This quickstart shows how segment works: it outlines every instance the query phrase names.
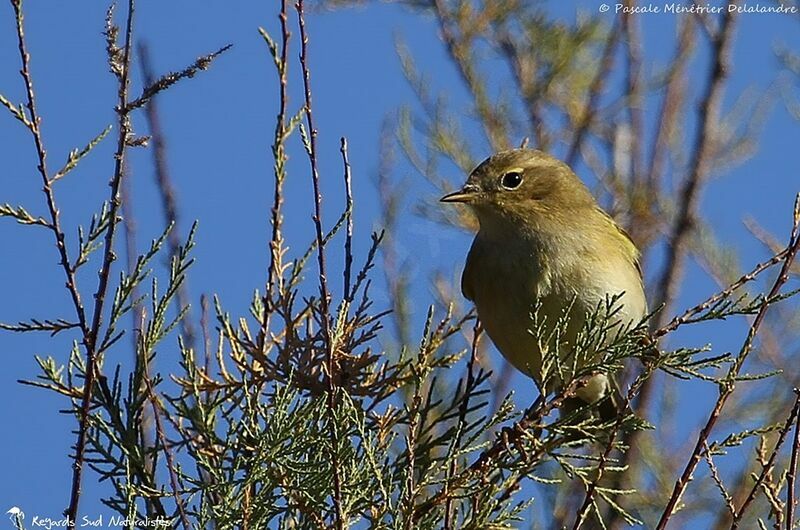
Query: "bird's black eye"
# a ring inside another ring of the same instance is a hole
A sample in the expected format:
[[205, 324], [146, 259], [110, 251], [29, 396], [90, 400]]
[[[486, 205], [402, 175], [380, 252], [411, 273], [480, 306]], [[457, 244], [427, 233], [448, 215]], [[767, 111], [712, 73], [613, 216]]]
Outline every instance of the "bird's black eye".
[[502, 176], [501, 183], [502, 187], [508, 190], [512, 190], [518, 188], [521, 184], [523, 180], [522, 174], [519, 172], [513, 171], [507, 173]]

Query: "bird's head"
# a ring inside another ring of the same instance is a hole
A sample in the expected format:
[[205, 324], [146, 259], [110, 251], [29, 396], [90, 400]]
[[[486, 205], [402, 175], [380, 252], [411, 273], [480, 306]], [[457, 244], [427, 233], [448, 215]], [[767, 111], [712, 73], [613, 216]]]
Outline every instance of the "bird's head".
[[495, 154], [484, 161], [473, 170], [462, 188], [440, 198], [442, 202], [463, 203], [472, 207], [482, 224], [492, 218], [500, 217], [513, 222], [537, 221], [543, 218], [558, 218], [564, 215], [577, 214], [586, 206], [593, 207], [596, 203], [587, 188], [566, 164], [542, 151], [527, 149], [514, 149]]

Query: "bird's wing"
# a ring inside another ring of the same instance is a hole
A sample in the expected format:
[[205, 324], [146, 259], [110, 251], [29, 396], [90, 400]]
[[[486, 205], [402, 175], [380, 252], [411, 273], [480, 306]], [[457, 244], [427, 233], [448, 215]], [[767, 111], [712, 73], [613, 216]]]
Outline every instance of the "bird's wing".
[[629, 253], [632, 259], [632, 262], [638, 273], [640, 281], [643, 283], [643, 273], [640, 262], [640, 253], [634, 242], [628, 232], [623, 228], [604, 210], [598, 206], [596, 208], [612, 225], [625, 239], [629, 246]]

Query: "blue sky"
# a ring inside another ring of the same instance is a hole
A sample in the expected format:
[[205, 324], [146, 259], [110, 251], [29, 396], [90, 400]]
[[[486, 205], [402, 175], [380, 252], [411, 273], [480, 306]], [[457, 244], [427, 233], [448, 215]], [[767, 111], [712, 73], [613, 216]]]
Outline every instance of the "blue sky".
[[[245, 314], [253, 289], [263, 284], [266, 267], [267, 216], [272, 186], [270, 149], [277, 110], [275, 72], [257, 26], [277, 35], [277, 17], [272, 2], [178, 2], [143, 2], [137, 7], [136, 40], [148, 43], [156, 72], [180, 69], [198, 56], [230, 43], [235, 46], [207, 71], [167, 92], [159, 101], [168, 144], [168, 161], [177, 191], [184, 234], [192, 219], [199, 219], [196, 258], [189, 280], [196, 305], [200, 293], [217, 293], [232, 314]], [[414, 95], [403, 78], [395, 50], [396, 39], [403, 39], [418, 60], [418, 66], [447, 97], [454, 109], [469, 104], [456, 72], [448, 62], [433, 20], [392, 5], [376, 4], [361, 8], [312, 14], [309, 19], [311, 65], [327, 221], [335, 219], [342, 206], [339, 136], [348, 137], [356, 203], [357, 255], [363, 257], [378, 218], [379, 202], [372, 179], [378, 165], [378, 138], [383, 117], [404, 104], [415, 108]], [[25, 5], [28, 42], [50, 168], [59, 167], [70, 149], [81, 146], [114, 120], [115, 81], [106, 68], [103, 32], [104, 7], [97, 3], [31, 2]], [[32, 355], [51, 355], [64, 363], [68, 344], [42, 335], [16, 335], [0, 331], [2, 405], [0, 417], [5, 433], [0, 446], [6, 457], [0, 485], [0, 512], [16, 504], [30, 515], [59, 517], [68, 500], [69, 463], [65, 454], [73, 440], [74, 419], [57, 413], [65, 401], [52, 394], [16, 384], [38, 371]], [[766, 254], [742, 226], [742, 218], [750, 216], [783, 239], [788, 230], [792, 200], [800, 185], [800, 159], [797, 155], [798, 126], [778, 100], [768, 118], [756, 154], [744, 164], [712, 181], [702, 199], [703, 208], [722, 241], [741, 252], [743, 267], [761, 260]], [[13, 322], [30, 318], [70, 317], [70, 307], [50, 233], [0, 218], [0, 322]], [[773, 50], [779, 44], [798, 50], [800, 43], [797, 20], [778, 15], [742, 15], [725, 109], [745, 90], [764, 90], [779, 71]], [[413, 261], [414, 317], [417, 325], [432, 298], [429, 280], [433, 270], [445, 270], [457, 281], [470, 236], [406, 215], [398, 247]], [[5, 112], [0, 113], [0, 203], [21, 204], [37, 215], [46, 213], [31, 140], [22, 127]], [[107, 196], [114, 132], [57, 189], [64, 223], [71, 238]], [[162, 229], [161, 211], [152, 181], [150, 152], [133, 149], [130, 157], [139, 248], [143, 248]], [[311, 236], [308, 168], [295, 143], [288, 184], [287, 237], [298, 251]], [[0, 6], [0, 93], [16, 103], [24, 101], [11, 6]], [[651, 14], [642, 18], [648, 68], [663, 63], [672, 51], [661, 45], [671, 40], [675, 17]], [[699, 300], [716, 286], [695, 264], [689, 265], [680, 307]], [[401, 159], [393, 174], [413, 182], [406, 209], [418, 201], [433, 201], [435, 193]], [[110, 513], [99, 504], [95, 474], [88, 472], [82, 514]], [[713, 342], [721, 349], [734, 348], [739, 335], [711, 336], [706, 332], [684, 334], [685, 341]], [[594, 12], [596, 2], [562, 2], [551, 9], [570, 20], [579, 9]], [[174, 339], [163, 344], [161, 362], [165, 372], [178, 357]], [[91, 265], [79, 278], [88, 299], [97, 279]], [[690, 78], [689, 90], [698, 98], [702, 85]], [[389, 298], [378, 291], [375, 303], [387, 307]], [[301, 103], [296, 89], [289, 104], [293, 110]], [[140, 133], [146, 132], [141, 115], [133, 122]], [[476, 157], [490, 154], [476, 142]], [[648, 279], [658, 273], [655, 262], [647, 270]], [[137, 68], [132, 93], [141, 88]], [[712, 395], [694, 384], [702, 400]], [[295, 65], [290, 81], [300, 88]], [[454, 172], [453, 183], [465, 177]], [[530, 384], [516, 378], [515, 386]]]

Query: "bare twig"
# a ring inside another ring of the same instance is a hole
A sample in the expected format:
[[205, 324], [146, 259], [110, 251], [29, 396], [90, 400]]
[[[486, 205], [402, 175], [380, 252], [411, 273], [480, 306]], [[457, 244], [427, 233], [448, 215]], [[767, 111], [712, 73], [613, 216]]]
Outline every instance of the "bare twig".
[[344, 170], [343, 175], [346, 197], [345, 215], [347, 219], [344, 250], [345, 250], [345, 259], [343, 275], [343, 295], [349, 303], [355, 294], [351, 292], [352, 273], [351, 273], [353, 258], [352, 249], [353, 227], [353, 202], [351, 172], [351, 168], [348, 156], [347, 143], [346, 138], [342, 137], [341, 140], [340, 148]]
[[528, 119], [535, 138], [535, 147], [542, 150], [547, 150], [550, 145], [550, 136], [543, 115], [541, 90], [535, 81], [534, 74], [530, 67], [527, 54], [521, 52], [511, 32], [503, 32], [498, 38], [501, 51], [509, 64], [515, 80], [524, 99], [527, 109]]
[[[659, 186], [676, 122], [681, 115], [679, 111], [684, 93], [682, 89], [686, 79], [685, 71], [694, 43], [694, 26], [690, 17], [681, 17], [678, 21], [678, 36], [674, 54], [665, 75], [663, 93], [647, 165], [643, 162], [644, 154], [641, 144], [643, 136], [640, 123], [641, 117], [636, 105], [641, 103], [637, 75], [641, 75], [641, 59], [637, 53], [637, 44], [641, 43], [635, 31], [636, 20], [628, 14], [622, 14], [622, 30], [627, 36], [626, 40], [628, 61], [627, 77], [628, 99], [631, 127], [631, 172], [637, 182], [642, 182], [648, 202], [645, 211], [638, 210], [643, 217], [653, 213], [660, 193]], [[633, 430], [624, 434], [625, 444], [629, 448], [621, 457], [621, 466], [628, 466], [628, 473], [617, 475], [613, 488], [622, 489], [624, 482], [633, 483], [641, 460], [638, 456], [640, 449], [637, 440], [642, 434], [641, 430]], [[637, 243], [646, 246], [656, 232], [641, 218], [634, 217], [628, 227], [632, 236]], [[654, 379], [648, 379], [643, 385], [637, 397], [637, 410], [647, 411], [651, 399]], [[619, 528], [626, 523], [609, 507], [607, 518], [611, 528]], [[638, 214], [635, 207], [632, 215]], [[629, 1], [627, 6], [632, 6], [633, 2]]]
[[95, 301], [91, 327], [88, 336], [88, 341], [84, 391], [82, 398], [78, 434], [76, 445], [71, 498], [68, 510], [68, 518], [76, 520], [81, 490], [81, 482], [92, 392], [97, 375], [96, 356], [97, 340], [102, 322], [103, 309], [113, 262], [115, 258], [114, 247], [114, 238], [118, 222], [118, 214], [121, 202], [120, 197], [121, 184], [124, 173], [125, 154], [131, 132], [131, 124], [129, 115], [125, 110], [127, 103], [134, 11], [135, 7], [134, 0], [129, 0], [124, 43], [121, 71], [115, 71], [118, 81], [118, 138], [115, 156], [115, 167], [111, 182], [109, 221], [105, 236], [103, 255], [103, 261], [99, 275], [98, 287], [94, 297]]
[[339, 436], [335, 418], [336, 398], [336, 388], [335, 384], [336, 364], [332, 340], [329, 309], [330, 295], [326, 277], [325, 248], [322, 224], [322, 199], [317, 161], [316, 137], [317, 131], [314, 125], [312, 107], [312, 94], [310, 82], [310, 70], [308, 64], [308, 37], [305, 26], [304, 5], [303, 0], [298, 0], [295, 6], [297, 11], [301, 42], [300, 59], [304, 83], [305, 107], [306, 120], [308, 125], [309, 158], [314, 194], [314, 224], [316, 233], [320, 296], [321, 324], [325, 341], [327, 378], [327, 394], [328, 422], [331, 440], [331, 459], [334, 487], [333, 495], [334, 515], [334, 526], [339, 530], [344, 528], [344, 514], [342, 508], [341, 472], [338, 458]]
[[392, 135], [393, 123], [386, 117], [381, 126], [379, 153], [379, 164], [376, 177], [376, 185], [380, 202], [381, 224], [384, 228], [385, 237], [379, 248], [383, 259], [383, 274], [390, 297], [392, 310], [392, 320], [394, 324], [396, 340], [401, 344], [406, 344], [410, 343], [409, 322], [409, 299], [407, 285], [407, 276], [404, 265], [400, 259], [395, 237], [398, 230], [398, 216], [403, 195], [403, 186], [392, 185], [390, 181], [391, 168], [394, 161], [394, 139]]
[[209, 308], [208, 297], [203, 293], [200, 298], [200, 304], [201, 312], [200, 323], [203, 339], [204, 362], [203, 366], [205, 374], [210, 374], [211, 360], [212, 356], [211, 351], [211, 336], [209, 322]]
[[[136, 263], [138, 254], [136, 248], [137, 225], [133, 208], [133, 192], [131, 183], [128, 174], [122, 180], [120, 192], [126, 254], [126, 266], [128, 271], [135, 270]], [[135, 330], [140, 326], [144, 319], [144, 310], [141, 303], [136, 303], [132, 309], [132, 329]], [[134, 300], [139, 300], [139, 292], [138, 285], [133, 285], [131, 299]], [[132, 346], [135, 354], [138, 344], [138, 337], [137, 333], [132, 333]]]
[[787, 256], [791, 251], [791, 247], [786, 247], [773, 256], [769, 259], [756, 265], [751, 271], [745, 274], [732, 284], [681, 314], [675, 317], [667, 323], [655, 330], [652, 334], [653, 339], [658, 339], [675, 330], [720, 301], [728, 298], [734, 292], [746, 284], [755, 280], [761, 273], [785, 260]]
[[285, 166], [287, 159], [284, 142], [287, 134], [286, 118], [288, 97], [287, 91], [288, 81], [288, 49], [290, 34], [288, 27], [288, 9], [286, 0], [281, 0], [281, 9], [279, 15], [281, 30], [281, 45], [279, 53], [275, 61], [278, 69], [279, 93], [279, 110], [276, 120], [276, 126], [272, 148], [274, 163], [274, 179], [273, 202], [271, 210], [271, 218], [272, 232], [270, 242], [270, 260], [268, 268], [268, 275], [264, 298], [264, 313], [262, 317], [260, 337], [261, 342], [265, 341], [269, 333], [269, 325], [270, 305], [273, 298], [275, 287], [281, 276], [283, 246], [281, 229], [283, 218], [281, 211], [283, 202], [283, 185], [286, 175]]
[[[133, 210], [133, 193], [131, 180], [127, 166], [123, 169], [126, 173], [121, 182], [120, 194], [124, 241], [126, 254], [126, 267], [129, 272], [135, 270], [138, 255], [136, 243], [137, 229], [135, 214]], [[146, 371], [149, 359], [146, 355], [136, 358], [143, 326], [145, 321], [145, 309], [139, 294], [139, 285], [132, 285], [131, 300], [135, 301], [131, 311], [131, 327], [132, 351], [136, 361], [144, 363]], [[143, 456], [145, 472], [151, 476], [155, 476], [154, 467], [155, 458], [152, 452], [153, 448], [157, 446], [158, 440], [149, 436], [153, 423], [153, 413], [143, 406], [141, 421], [136, 424], [144, 447]]]
[[[689, 167], [690, 172], [680, 192], [679, 210], [669, 239], [663, 272], [656, 285], [656, 294], [653, 307], [660, 307], [660, 311], [651, 322], [652, 328], [661, 328], [671, 309], [682, 275], [684, 259], [688, 251], [688, 243], [696, 212], [699, 192], [707, 176], [727, 72], [735, 17], [734, 13], [726, 8], [721, 28], [712, 50], [712, 62], [704, 96], [700, 104], [695, 141]], [[684, 67], [689, 57], [694, 35], [691, 23], [686, 20], [681, 28], [679, 39], [662, 106], [649, 169], [648, 182], [652, 195], [660, 175], [671, 132], [675, 125], [676, 108], [680, 94], [678, 89]], [[638, 410], [647, 410], [651, 401], [654, 383], [651, 379], [642, 387], [637, 406]], [[630, 447], [637, 447], [635, 440], [640, 434], [633, 432], [628, 440]], [[633, 449], [634, 453], [624, 457], [626, 462], [635, 457], [637, 449]]]

